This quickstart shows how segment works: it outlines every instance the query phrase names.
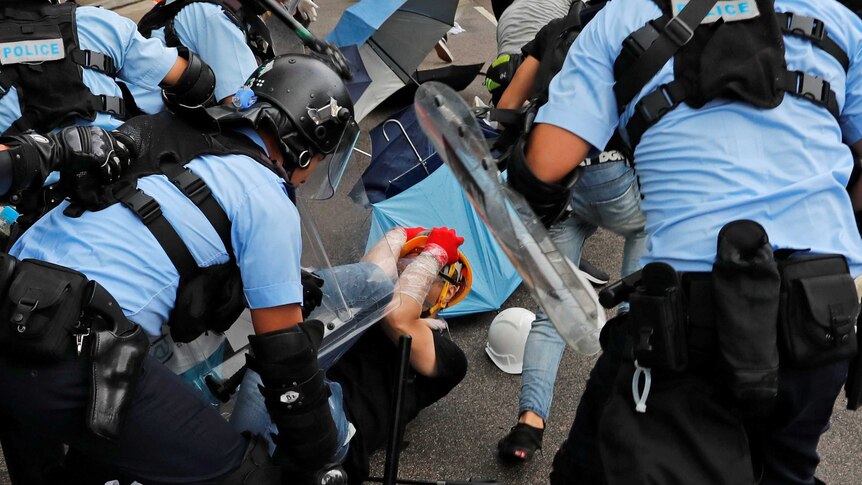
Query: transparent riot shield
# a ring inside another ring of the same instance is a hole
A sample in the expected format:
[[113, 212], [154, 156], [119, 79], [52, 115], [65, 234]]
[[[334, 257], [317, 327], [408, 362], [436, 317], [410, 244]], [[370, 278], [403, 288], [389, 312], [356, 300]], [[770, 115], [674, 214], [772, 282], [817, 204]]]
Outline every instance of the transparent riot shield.
[[[347, 197], [336, 192], [338, 181], [346, 173], [349, 178], [357, 168], [344, 164], [335, 169], [323, 169], [326, 173], [337, 176], [313, 185], [314, 190], [299, 190], [296, 204], [300, 213], [302, 242], [301, 265], [304, 271], [312, 272], [323, 280], [322, 302], [307, 318], [320, 320], [324, 325], [324, 338], [318, 353], [321, 369], [327, 369], [372, 325], [397, 307], [400, 302], [394, 292], [397, 275], [395, 263], [401, 249], [384, 244], [375, 246], [377, 257], [369, 258], [362, 255], [365, 245], [364, 230], [368, 223], [371, 209], [356, 206]], [[250, 318], [247, 314], [227, 332], [231, 345], [237, 352], [211, 371], [207, 377], [207, 387], [221, 399], [225, 401], [241, 379], [248, 346], [248, 335], [252, 333]], [[327, 187], [324, 191], [316, 190], [317, 187]], [[350, 146], [356, 141], [353, 136]]]
[[509, 188], [490, 153], [470, 108], [456, 92], [447, 86], [436, 82], [428, 82], [420, 87], [414, 100], [420, 124], [458, 180], [476, 210], [522, 277], [534, 298], [544, 310], [564, 340], [576, 351], [592, 355], [600, 350], [598, 336], [607, 316], [598, 301], [596, 292], [574, 264], [559, 251], [541, 222], [520, 194]]

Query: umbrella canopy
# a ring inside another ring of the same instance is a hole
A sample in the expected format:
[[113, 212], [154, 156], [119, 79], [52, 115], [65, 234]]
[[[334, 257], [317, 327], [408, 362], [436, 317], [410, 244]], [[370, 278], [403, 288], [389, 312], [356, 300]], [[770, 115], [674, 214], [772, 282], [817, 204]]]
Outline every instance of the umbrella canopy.
[[326, 40], [331, 42], [340, 47], [351, 45], [359, 45], [367, 41], [390, 16], [400, 7], [404, 4], [406, 0], [363, 0], [345, 10], [334, 29], [327, 35]]
[[361, 57], [357, 45], [351, 45], [340, 48], [347, 62], [351, 69], [352, 77], [349, 81], [344, 81], [351, 97], [355, 104], [371, 83], [371, 79], [366, 69]]
[[387, 199], [404, 191], [434, 172], [442, 163], [429, 139], [423, 133], [416, 118], [415, 108], [410, 106], [374, 128], [370, 132], [372, 147], [372, 160], [358, 183], [363, 185], [369, 202], [373, 204]]
[[[417, 119], [415, 108], [411, 105], [371, 130], [372, 146], [372, 160], [353, 192], [354, 200], [363, 187], [372, 210], [372, 221], [368, 244], [373, 244], [389, 229], [397, 225], [408, 227], [419, 226], [429, 227], [444, 226], [455, 228], [465, 240], [462, 250], [468, 258], [474, 271], [474, 283], [472, 291], [465, 300], [442, 314], [453, 316], [498, 309], [520, 283], [520, 278], [512, 265], [478, 217], [450, 170], [445, 166], [428, 138], [422, 131]], [[495, 136], [496, 132], [490, 129], [484, 134], [488, 137]]]
[[[408, 0], [404, 2], [380, 0], [366, 0], [346, 10], [339, 23], [327, 38], [338, 46], [359, 45], [359, 54], [372, 83], [355, 104], [355, 118], [361, 120], [385, 99], [408, 83], [419, 83], [414, 77], [416, 69], [437, 42], [453, 26], [458, 0]], [[396, 7], [392, 7], [396, 3], [401, 3]]]
[[429, 227], [444, 226], [456, 229], [457, 233], [466, 239], [460, 249], [467, 257], [473, 270], [473, 287], [467, 298], [455, 306], [446, 309], [440, 314], [451, 317], [498, 309], [518, 286], [522, 280], [505, 254], [488, 231], [468, 200], [448, 167], [443, 165], [430, 175], [407, 190], [384, 201], [373, 204], [372, 222], [368, 240], [368, 248], [394, 226], [412, 227], [419, 226]]

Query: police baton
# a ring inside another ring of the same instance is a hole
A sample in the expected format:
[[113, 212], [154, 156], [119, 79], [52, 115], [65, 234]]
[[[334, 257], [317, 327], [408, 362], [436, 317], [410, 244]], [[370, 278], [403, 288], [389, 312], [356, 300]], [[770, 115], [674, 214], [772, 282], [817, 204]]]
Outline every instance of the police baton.
[[326, 59], [343, 79], [348, 80], [352, 78], [352, 72], [344, 56], [338, 48], [333, 44], [329, 42], [320, 40], [315, 36], [289, 13], [283, 4], [275, 0], [255, 0], [265, 9], [266, 9], [292, 29], [306, 47], [318, 55]]

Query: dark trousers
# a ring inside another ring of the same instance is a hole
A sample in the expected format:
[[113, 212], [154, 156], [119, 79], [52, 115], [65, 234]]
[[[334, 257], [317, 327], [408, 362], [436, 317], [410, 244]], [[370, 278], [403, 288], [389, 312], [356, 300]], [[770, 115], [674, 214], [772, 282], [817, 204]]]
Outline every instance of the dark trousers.
[[[743, 424], [752, 456], [755, 477], [760, 478], [760, 484], [814, 484], [814, 474], [819, 461], [816, 449], [821, 434], [827, 430], [835, 401], [847, 375], [847, 361], [810, 369], [781, 369], [779, 373], [779, 393], [774, 412], [767, 418]], [[620, 465], [614, 461], [615, 456], [602, 456], [599, 449], [600, 437], [600, 421], [613, 391], [623, 362], [619, 355], [612, 352], [605, 352], [599, 358], [589, 378], [568, 437], [555, 456], [551, 476], [551, 485], [592, 484], [607, 484], [605, 471]], [[678, 455], [668, 458], [667, 468], [678, 470], [693, 464], [680, 463]], [[656, 443], [662, 440], [672, 440], [674, 436], [655, 436]], [[621, 378], [630, 383], [631, 374], [624, 372]], [[630, 390], [625, 397], [633, 405]], [[647, 401], [647, 413], [651, 412]], [[703, 437], [707, 441], [715, 437]], [[734, 451], [747, 452], [742, 449]]]
[[[119, 440], [112, 443], [89, 433], [85, 426], [89, 389], [86, 364], [74, 362], [43, 366], [11, 364], [0, 359], [0, 415], [3, 419], [1, 436], [13, 477], [18, 463], [23, 470], [31, 469], [35, 463], [46, 467], [58, 459], [56, 452], [34, 457], [29, 451], [37, 449], [56, 450], [63, 443], [70, 447], [70, 453], [94, 464], [95, 468], [108, 469], [119, 478], [134, 479], [147, 484], [180, 483], [215, 484], [239, 466], [247, 446], [247, 440], [231, 428], [216, 410], [203, 400], [198, 392], [154, 359], [148, 357], [136, 388]], [[15, 485], [48, 483], [31, 475], [19, 475]], [[69, 473], [64, 483], [93, 483]]]

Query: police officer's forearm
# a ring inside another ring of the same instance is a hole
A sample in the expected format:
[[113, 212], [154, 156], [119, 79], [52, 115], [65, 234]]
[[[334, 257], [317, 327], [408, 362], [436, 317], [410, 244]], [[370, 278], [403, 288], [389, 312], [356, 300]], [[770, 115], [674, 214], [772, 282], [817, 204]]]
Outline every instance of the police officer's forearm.
[[527, 56], [517, 70], [511, 82], [502, 95], [499, 102], [497, 104], [497, 108], [504, 109], [520, 109], [531, 94], [536, 76], [539, 70], [540, 63], [534, 56]]
[[250, 310], [253, 326], [256, 334], [260, 335], [269, 332], [290, 328], [295, 326], [304, 320], [302, 313], [302, 307], [298, 304], [289, 304], [275, 307], [255, 309]]
[[173, 66], [164, 78], [161, 84], [166, 86], [175, 85], [181, 77], [186, 70], [188, 66], [188, 60], [180, 56], [178, 56]]
[[546, 124], [537, 124], [533, 129], [528, 142], [526, 153], [527, 163], [530, 169], [539, 180], [549, 183], [558, 183], [569, 175], [586, 157], [590, 148], [590, 144], [571, 132], [557, 126]]

